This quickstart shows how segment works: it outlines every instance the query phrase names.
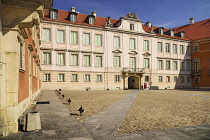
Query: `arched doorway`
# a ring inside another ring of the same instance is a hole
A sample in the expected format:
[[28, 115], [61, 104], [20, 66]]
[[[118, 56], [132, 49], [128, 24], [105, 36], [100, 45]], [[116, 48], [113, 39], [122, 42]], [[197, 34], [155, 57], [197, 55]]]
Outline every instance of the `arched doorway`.
[[139, 89], [139, 77], [137, 76], [129, 76], [128, 79], [128, 89]]

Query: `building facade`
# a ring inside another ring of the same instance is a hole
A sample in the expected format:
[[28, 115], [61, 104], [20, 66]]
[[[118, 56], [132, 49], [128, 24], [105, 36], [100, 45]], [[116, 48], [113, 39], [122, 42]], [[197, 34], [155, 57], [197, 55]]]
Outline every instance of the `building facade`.
[[0, 7], [0, 69], [0, 136], [5, 136], [11, 133], [17, 133], [19, 125], [18, 124], [18, 119], [28, 107], [33, 99], [39, 94], [41, 89], [40, 67], [39, 50], [41, 41], [40, 40], [40, 21], [43, 16], [44, 5], [48, 8], [51, 8], [52, 0], [47, 0], [43, 4], [43, 0], [27, 0], [29, 1], [21, 0], [1, 0]]
[[42, 89], [56, 89], [60, 88], [65, 89], [77, 89], [84, 90], [88, 88], [100, 90], [113, 89], [163, 89], [186, 88], [191, 87], [191, 66], [190, 43], [190, 39], [186, 38], [183, 31], [177, 31], [173, 29], [165, 29], [162, 27], [153, 27], [149, 21], [145, 24], [139, 19], [135, 13], [129, 13], [125, 16], [117, 20], [109, 18], [98, 17], [94, 10], [90, 15], [80, 14], [73, 6], [69, 11], [65, 11], [54, 9], [46, 9], [44, 19], [41, 24], [41, 35], [42, 41], [41, 48], [41, 69]]

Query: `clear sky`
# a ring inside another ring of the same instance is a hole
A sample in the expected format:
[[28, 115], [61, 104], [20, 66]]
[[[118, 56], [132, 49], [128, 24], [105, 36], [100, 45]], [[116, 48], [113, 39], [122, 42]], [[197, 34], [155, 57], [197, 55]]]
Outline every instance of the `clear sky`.
[[92, 11], [96, 11], [98, 16], [105, 17], [109, 16], [114, 19], [118, 19], [124, 16], [128, 13], [132, 12], [137, 14], [140, 19], [145, 23], [149, 20], [154, 26], [158, 26], [166, 28], [171, 28], [187, 24], [189, 24], [189, 18], [194, 18], [195, 22], [210, 18], [210, 0], [53, 0], [53, 8], [61, 10], [69, 11], [71, 7], [75, 7], [78, 12], [85, 14], [91, 14]]

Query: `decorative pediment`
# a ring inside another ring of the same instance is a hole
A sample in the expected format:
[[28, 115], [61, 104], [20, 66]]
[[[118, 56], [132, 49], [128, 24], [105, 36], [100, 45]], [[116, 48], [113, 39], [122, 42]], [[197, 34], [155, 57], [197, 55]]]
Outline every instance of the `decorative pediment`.
[[121, 53], [123, 52], [119, 50], [116, 50], [112, 51], [112, 53]]
[[92, 53], [97, 54], [104, 54], [104, 52], [97, 52], [95, 51]]
[[148, 57], [151, 55], [149, 52], [146, 52], [142, 54], [143, 56]]
[[127, 54], [135, 55], [139, 54], [135, 51], [131, 51]]
[[139, 19], [137, 15], [134, 13], [129, 13], [125, 16], [123, 17], [126, 18], [130, 18]]

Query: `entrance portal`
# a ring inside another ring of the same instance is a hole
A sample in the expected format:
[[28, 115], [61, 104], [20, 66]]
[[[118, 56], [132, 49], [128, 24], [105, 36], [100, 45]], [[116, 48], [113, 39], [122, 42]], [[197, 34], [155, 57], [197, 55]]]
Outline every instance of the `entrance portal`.
[[132, 76], [128, 77], [128, 89], [139, 89], [139, 78], [136, 76]]

